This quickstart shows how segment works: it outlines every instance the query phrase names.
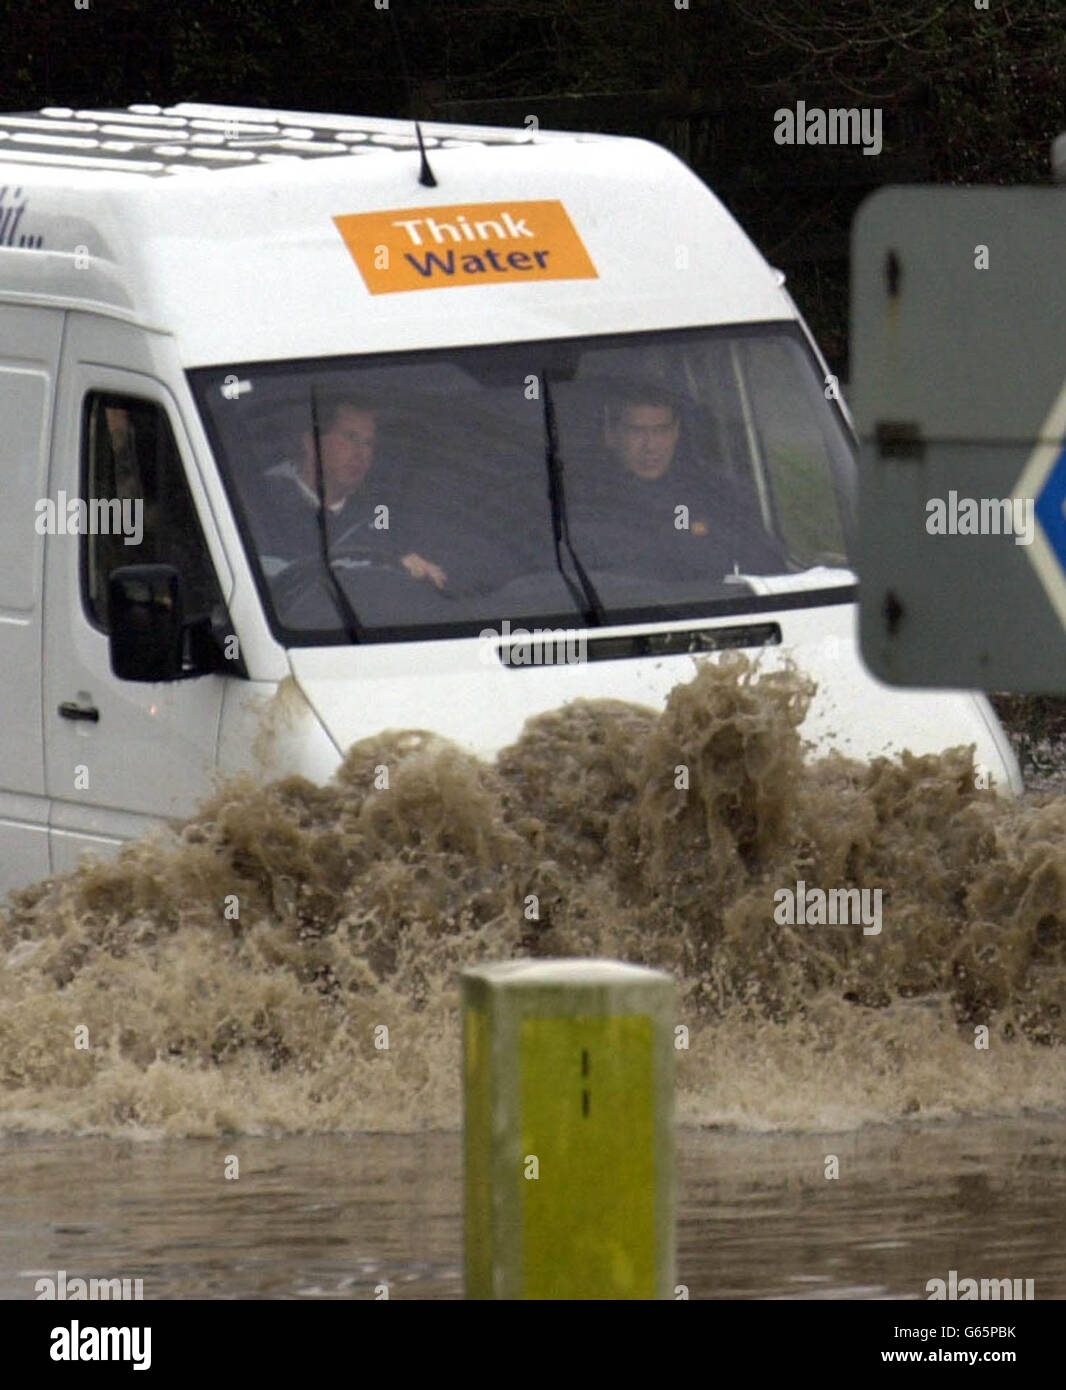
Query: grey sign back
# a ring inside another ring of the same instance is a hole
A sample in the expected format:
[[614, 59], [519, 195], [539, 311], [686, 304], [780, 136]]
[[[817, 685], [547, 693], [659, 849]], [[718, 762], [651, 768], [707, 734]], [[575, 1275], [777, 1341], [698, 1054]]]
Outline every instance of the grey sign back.
[[1066, 188], [882, 188], [861, 205], [852, 227], [851, 339], [852, 357], [850, 400], [861, 441], [859, 554], [861, 649], [869, 668], [889, 684], [1007, 691], [1066, 692]]

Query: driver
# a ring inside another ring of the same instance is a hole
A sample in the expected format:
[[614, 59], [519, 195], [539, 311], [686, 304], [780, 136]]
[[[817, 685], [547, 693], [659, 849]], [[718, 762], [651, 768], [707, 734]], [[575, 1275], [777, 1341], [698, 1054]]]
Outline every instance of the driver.
[[[440, 590], [448, 580], [443, 569], [414, 550], [406, 548], [393, 530], [394, 507], [387, 505], [372, 475], [376, 437], [376, 408], [342, 396], [323, 403], [320, 412], [318, 446], [330, 555], [340, 559], [355, 552], [363, 557], [363, 563], [398, 561], [413, 579], [427, 581]], [[290, 563], [320, 554], [319, 509], [315, 440], [312, 429], [302, 434], [302, 455], [298, 464], [288, 460], [267, 471], [255, 495], [253, 523], [259, 554], [269, 578], [282, 572]]]

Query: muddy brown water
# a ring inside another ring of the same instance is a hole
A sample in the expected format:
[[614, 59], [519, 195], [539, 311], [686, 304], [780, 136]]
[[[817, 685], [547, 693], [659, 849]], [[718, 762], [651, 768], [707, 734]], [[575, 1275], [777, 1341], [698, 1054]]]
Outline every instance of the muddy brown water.
[[[460, 1136], [424, 1133], [138, 1143], [112, 1139], [9, 1139], [0, 1149], [5, 1178], [0, 1207], [0, 1298], [36, 1298], [39, 1278], [141, 1278], [144, 1298], [457, 1299], [463, 1297]], [[930, 1279], [1031, 1278], [1036, 1299], [1066, 1298], [1066, 1117], [878, 1126], [838, 1135], [762, 1134], [682, 1129], [678, 1135], [679, 1201], [677, 1277], [692, 1299], [927, 1299]], [[225, 1161], [237, 1154], [240, 1179], [224, 1179]], [[838, 1157], [840, 1178], [825, 1179], [826, 1155]]]
[[[532, 955], [615, 957], [671, 970], [689, 1046], [678, 1053], [679, 1279], [695, 1298], [924, 1298], [930, 1278], [1034, 1278], [1037, 1298], [1066, 1297], [1066, 798], [1050, 793], [1009, 804], [981, 786], [968, 750], [861, 765], [834, 758], [808, 764], [798, 732], [810, 689], [794, 672], [757, 676], [742, 657], [708, 666], [658, 714], [614, 701], [577, 704], [538, 719], [491, 767], [426, 734], [393, 732], [356, 746], [332, 785], [230, 783], [189, 822], [16, 897], [0, 921], [0, 1295], [33, 1298], [36, 1277], [142, 1277], [145, 1297], [302, 1298], [461, 1297], [462, 1281], [458, 972], [465, 963]], [[775, 895], [799, 885], [881, 894], [880, 927], [780, 920]], [[379, 765], [390, 767], [389, 789], [373, 786]]]

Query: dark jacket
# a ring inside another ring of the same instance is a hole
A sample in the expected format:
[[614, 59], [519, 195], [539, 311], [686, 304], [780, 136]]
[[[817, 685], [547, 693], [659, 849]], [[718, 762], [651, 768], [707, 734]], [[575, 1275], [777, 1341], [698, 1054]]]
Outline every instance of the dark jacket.
[[[321, 554], [319, 510], [316, 500], [302, 486], [294, 466], [286, 462], [267, 472], [249, 499], [250, 519], [256, 547], [268, 576], [278, 573], [285, 564]], [[381, 563], [394, 563], [413, 547], [404, 545], [399, 533], [397, 508], [374, 486], [373, 469], [360, 488], [350, 494], [338, 508], [326, 508], [326, 529], [331, 555], [372, 558]], [[376, 521], [376, 507], [388, 505], [388, 529]]]
[[736, 485], [721, 477], [710, 479], [677, 458], [664, 476], [655, 480], [639, 479], [613, 459], [597, 472], [595, 485], [581, 489], [567, 507], [571, 538], [586, 568], [641, 575], [666, 580], [719, 579], [738, 566], [741, 573], [786, 573], [787, 565], [781, 549], [765, 531], [754, 495], [745, 496]]

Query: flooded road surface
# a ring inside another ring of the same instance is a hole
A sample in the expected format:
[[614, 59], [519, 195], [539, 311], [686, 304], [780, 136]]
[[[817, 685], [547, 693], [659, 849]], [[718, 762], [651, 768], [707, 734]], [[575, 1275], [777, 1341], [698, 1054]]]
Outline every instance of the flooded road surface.
[[[4, 1179], [0, 1208], [0, 1298], [34, 1298], [37, 1277], [142, 1278], [144, 1298], [376, 1299], [386, 1290], [390, 1299], [462, 1299], [462, 1150], [457, 1133], [131, 1143], [109, 1139], [8, 1138], [0, 1148]], [[1066, 1299], [1066, 1113], [1054, 1118], [887, 1125], [839, 1135], [750, 1134], [685, 1128], [679, 1132], [678, 1278], [693, 1299], [928, 1298], [926, 1283], [933, 1278], [1033, 1278], [1036, 1299]], [[239, 1158], [239, 1178], [223, 1177], [228, 1154]], [[839, 1158], [839, 1180], [824, 1178], [829, 1154]]]

